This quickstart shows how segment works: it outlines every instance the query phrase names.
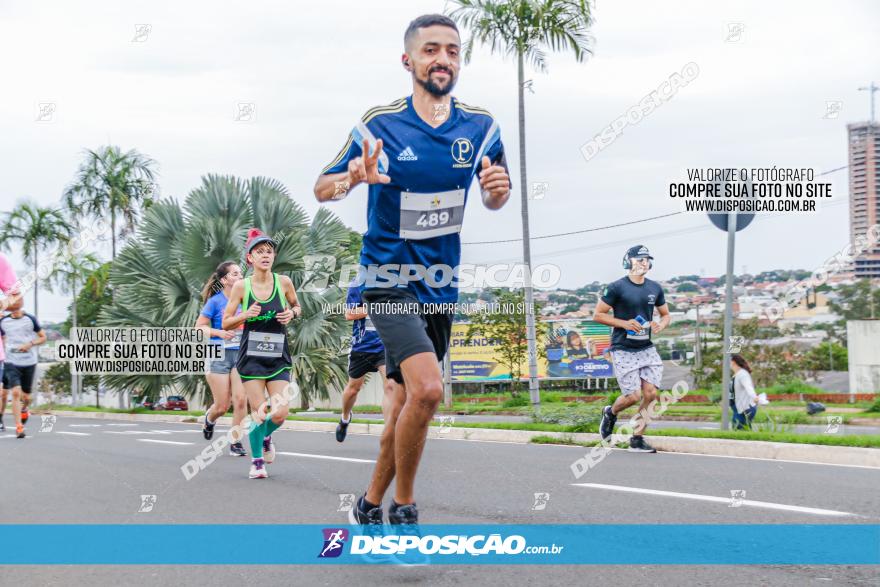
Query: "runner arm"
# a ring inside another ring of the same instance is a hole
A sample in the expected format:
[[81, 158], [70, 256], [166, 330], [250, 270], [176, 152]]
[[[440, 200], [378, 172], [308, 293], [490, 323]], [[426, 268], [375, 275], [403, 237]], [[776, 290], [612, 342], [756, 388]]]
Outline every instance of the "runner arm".
[[210, 327], [210, 318], [200, 314], [195, 324], [195, 328], [202, 330], [207, 336], [217, 338], [223, 338], [226, 332], [225, 330], [215, 329]]
[[632, 327], [629, 322], [619, 319], [613, 317], [610, 313], [613, 309], [610, 305], [600, 299], [597, 304], [593, 317], [593, 321], [609, 326], [627, 329]]
[[298, 300], [298, 297], [291, 279], [286, 276], [281, 276], [281, 280], [282, 290], [289, 305], [291, 310], [293, 310], [295, 317], [301, 316], [302, 308]]
[[346, 308], [344, 315], [345, 319], [349, 321], [354, 321], [367, 318], [368, 317], [368, 313], [365, 305], [361, 305], [356, 307], [352, 309]]
[[240, 280], [234, 284], [229, 296], [227, 305], [224, 311], [222, 321], [222, 326], [224, 330], [233, 330], [237, 328], [246, 321], [247, 315], [243, 312], [237, 315], [236, 314], [239, 307], [243, 302], [244, 290], [244, 280]]
[[329, 201], [342, 199], [345, 195], [362, 182], [353, 179], [348, 171], [344, 171], [339, 173], [322, 174], [317, 178], [314, 188], [314, 193], [317, 200], [322, 203]]
[[658, 333], [667, 328], [671, 321], [671, 315], [668, 308], [668, 304], [664, 304], [656, 308], [661, 318], [658, 324], [658, 326], [653, 329], [654, 333]]

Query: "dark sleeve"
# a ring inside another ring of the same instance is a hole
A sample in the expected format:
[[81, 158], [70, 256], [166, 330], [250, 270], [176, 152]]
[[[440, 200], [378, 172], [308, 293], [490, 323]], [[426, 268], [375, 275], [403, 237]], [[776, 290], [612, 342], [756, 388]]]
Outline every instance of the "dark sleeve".
[[601, 296], [601, 300], [610, 306], [614, 307], [619, 299], [619, 293], [616, 288], [614, 283], [610, 283], [605, 287]]
[[657, 308], [666, 304], [665, 295], [663, 289], [663, 288], [658, 286], [659, 293], [658, 294], [656, 298], [655, 305]]
[[509, 170], [506, 158], [505, 150], [502, 142], [500, 138], [487, 150], [487, 155], [490, 159], [490, 162], [494, 165], [501, 165], [509, 175]]
[[28, 314], [28, 316], [30, 319], [33, 325], [33, 329], [35, 333], [39, 333], [42, 329], [42, 328], [39, 322], [35, 316]]
[[360, 293], [357, 286], [353, 285], [349, 287], [346, 298], [345, 305], [347, 310], [351, 311], [362, 304]]

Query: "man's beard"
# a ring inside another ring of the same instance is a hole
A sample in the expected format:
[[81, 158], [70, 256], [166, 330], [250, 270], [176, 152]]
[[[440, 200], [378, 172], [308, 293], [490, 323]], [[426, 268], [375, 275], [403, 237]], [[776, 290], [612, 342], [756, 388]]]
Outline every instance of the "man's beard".
[[430, 94], [436, 97], [441, 97], [450, 93], [454, 87], [457, 80], [452, 75], [449, 71], [450, 82], [444, 87], [440, 87], [431, 80], [430, 73], [428, 74], [428, 78], [425, 80], [418, 79], [414, 74], [415, 81], [420, 85]]

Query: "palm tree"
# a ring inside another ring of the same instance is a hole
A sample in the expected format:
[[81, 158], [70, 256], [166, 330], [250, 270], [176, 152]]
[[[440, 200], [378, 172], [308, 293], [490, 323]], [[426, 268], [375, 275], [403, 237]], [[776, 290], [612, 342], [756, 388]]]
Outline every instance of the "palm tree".
[[[23, 250], [26, 261], [32, 263], [34, 272], [34, 314], [38, 316], [38, 292], [41, 275], [40, 266], [40, 252], [70, 239], [72, 231], [71, 227], [59, 211], [46, 207], [41, 207], [35, 203], [26, 201], [18, 204], [12, 211], [5, 214], [0, 231], [0, 246], [9, 251], [12, 243], [19, 242]], [[51, 273], [51, 269], [42, 277], [46, 278]]]
[[112, 259], [116, 259], [117, 239], [117, 216], [121, 216], [124, 221], [120, 237], [134, 230], [134, 225], [143, 210], [151, 203], [155, 186], [155, 161], [133, 149], [123, 153], [118, 146], [105, 146], [95, 150], [85, 150], [86, 157], [78, 169], [75, 181], [66, 190], [64, 196], [65, 204], [74, 216], [104, 217], [109, 212], [111, 224]]
[[[111, 270], [111, 282], [114, 287], [113, 303], [102, 311], [99, 322], [103, 325], [147, 327], [188, 327], [194, 324], [201, 306], [199, 291], [215, 267], [224, 260], [242, 261], [247, 229], [255, 226], [277, 239], [278, 245], [274, 270], [292, 278], [303, 308], [302, 317], [293, 323], [290, 347], [293, 360], [293, 378], [302, 390], [304, 406], [310, 397], [329, 397], [328, 388], [342, 388], [346, 380], [345, 357], [338, 352], [351, 328], [342, 316], [324, 314], [323, 307], [344, 301], [344, 291], [334, 287], [318, 293], [303, 292], [301, 287], [305, 274], [303, 256], [333, 254], [340, 263], [353, 263], [357, 260], [348, 249], [352, 232], [328, 210], [322, 208], [311, 221], [302, 207], [291, 199], [285, 187], [273, 179], [256, 178], [246, 181], [233, 177], [212, 175], [203, 178], [202, 184], [191, 192], [183, 206], [172, 200], [159, 200], [147, 210], [136, 236], [121, 251]], [[186, 376], [146, 376], [130, 375], [106, 377], [107, 385], [118, 390], [136, 390], [137, 396], [156, 398], [171, 384], [188, 397], [204, 398], [207, 390], [202, 377]]]
[[[93, 254], [89, 253], [78, 256], [70, 256], [66, 258], [64, 263], [56, 266], [52, 274], [48, 278], [50, 288], [56, 287], [63, 293], [72, 295], [71, 312], [71, 328], [77, 328], [77, 300], [80, 284], [84, 283], [87, 278], [101, 266], [101, 261]], [[71, 392], [74, 406], [79, 405], [79, 377], [71, 371]]]
[[[504, 2], [488, 0], [452, 0], [457, 5], [448, 15], [465, 28], [470, 30], [471, 36], [463, 45], [463, 55], [466, 63], [470, 61], [475, 42], [489, 46], [493, 54], [497, 51], [516, 58], [518, 70], [518, 113], [520, 181], [524, 263], [530, 276], [531, 262], [527, 188], [524, 92], [526, 82], [524, 78], [524, 63], [527, 59], [534, 69], [544, 73], [547, 69], [545, 46], [554, 51], [571, 51], [578, 62], [583, 62], [591, 52], [587, 30], [592, 24], [591, 8], [588, 0], [513, 0]], [[533, 405], [538, 406], [540, 401], [537, 373], [537, 349], [534, 311], [528, 311], [527, 317], [530, 398]], [[526, 279], [525, 292], [526, 308], [533, 308], [533, 293], [530, 280]]]

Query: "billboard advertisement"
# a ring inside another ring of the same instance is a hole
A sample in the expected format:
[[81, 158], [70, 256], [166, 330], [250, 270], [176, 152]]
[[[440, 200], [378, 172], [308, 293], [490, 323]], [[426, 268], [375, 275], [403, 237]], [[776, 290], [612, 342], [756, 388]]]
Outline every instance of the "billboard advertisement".
[[[543, 344], [547, 356], [538, 359], [538, 376], [543, 379], [552, 378], [570, 379], [575, 378], [603, 378], [612, 376], [612, 368], [604, 353], [610, 345], [611, 328], [589, 320], [547, 321], [548, 331]], [[453, 325], [449, 349], [452, 369], [452, 382], [510, 380], [510, 371], [503, 363], [498, 352], [499, 342], [482, 336], [474, 336], [471, 341], [467, 341], [468, 323], [457, 323]], [[528, 372], [528, 365], [525, 356], [520, 366], [524, 377]]]

